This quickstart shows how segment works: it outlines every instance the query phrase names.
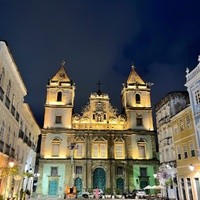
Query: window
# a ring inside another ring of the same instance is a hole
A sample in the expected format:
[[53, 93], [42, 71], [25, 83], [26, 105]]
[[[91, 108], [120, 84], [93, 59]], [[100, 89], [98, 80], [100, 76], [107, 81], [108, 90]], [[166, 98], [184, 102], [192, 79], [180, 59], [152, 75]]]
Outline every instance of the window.
[[190, 156], [193, 157], [195, 156], [195, 153], [194, 142], [192, 142], [189, 144], [190, 152]]
[[188, 158], [187, 148], [184, 144], [183, 149], [184, 158]]
[[57, 101], [62, 101], [62, 92], [60, 90], [57, 94]]
[[138, 145], [139, 154], [139, 158], [146, 158], [146, 150], [145, 146], [147, 145], [141, 144]]
[[180, 131], [183, 131], [184, 130], [184, 126], [183, 121], [181, 118], [179, 122], [180, 127]]
[[193, 200], [193, 195], [192, 190], [191, 179], [189, 178], [187, 178], [187, 183], [188, 189], [189, 199], [192, 200]]
[[143, 122], [142, 124], [142, 118], [141, 117], [137, 117], [136, 120], [136, 125], [138, 126], [142, 126]]
[[190, 128], [191, 127], [191, 123], [190, 116], [188, 114], [186, 117], [186, 124], [187, 128]]
[[140, 170], [140, 176], [147, 176], [147, 168], [145, 168], [141, 167]]
[[77, 143], [77, 148], [75, 150], [75, 157], [83, 157], [83, 149], [84, 151], [83, 147], [84, 149], [83, 144], [79, 143], [78, 145]]
[[177, 134], [178, 132], [178, 127], [176, 123], [174, 126], [174, 134]]
[[120, 166], [118, 166], [116, 172], [117, 175], [123, 175], [124, 168]]
[[3, 119], [0, 129], [0, 140], [3, 141], [4, 137], [5, 123]]
[[52, 147], [51, 151], [52, 153], [52, 157], [59, 157], [60, 145], [61, 141], [60, 138], [56, 137], [52, 140]]
[[146, 141], [142, 138], [140, 138], [137, 143], [138, 146], [139, 158], [146, 158]]
[[123, 144], [115, 144], [115, 158], [122, 158], [123, 156]]
[[92, 154], [94, 158], [107, 158], [107, 144], [97, 143], [93, 143], [92, 147], [93, 149]]
[[76, 174], [82, 174], [82, 166], [76, 166]]
[[200, 102], [200, 94], [199, 90], [196, 90], [195, 93], [196, 104], [199, 104]]
[[5, 75], [4, 68], [1, 69], [0, 78], [0, 86], [2, 89], [4, 80]]
[[137, 93], [135, 97], [136, 99], [136, 104], [140, 104], [140, 95], [138, 94]]
[[180, 148], [178, 145], [177, 150], [177, 157], [179, 161], [181, 159], [181, 155]]
[[6, 96], [9, 97], [10, 95], [11, 85], [11, 81], [9, 79], [9, 82], [7, 86]]
[[51, 176], [58, 176], [58, 167], [51, 167]]
[[55, 121], [56, 124], [61, 124], [61, 116], [56, 116]]

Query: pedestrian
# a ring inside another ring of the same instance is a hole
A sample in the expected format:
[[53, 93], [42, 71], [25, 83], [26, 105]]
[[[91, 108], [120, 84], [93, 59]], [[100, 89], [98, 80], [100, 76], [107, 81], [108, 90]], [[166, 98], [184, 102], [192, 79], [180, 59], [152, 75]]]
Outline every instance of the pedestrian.
[[96, 186], [95, 192], [95, 196], [96, 200], [98, 200], [99, 196], [99, 191], [97, 187]]

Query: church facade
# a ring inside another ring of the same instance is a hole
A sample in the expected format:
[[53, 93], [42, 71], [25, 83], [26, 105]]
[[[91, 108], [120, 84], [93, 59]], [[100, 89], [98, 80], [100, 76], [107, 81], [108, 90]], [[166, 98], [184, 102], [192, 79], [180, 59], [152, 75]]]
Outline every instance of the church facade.
[[89, 100], [86, 106], [81, 110], [81, 114], [73, 113], [75, 94], [75, 85], [68, 76], [63, 62], [61, 66], [53, 78], [49, 79], [46, 89], [47, 89], [46, 97], [43, 129], [41, 131], [42, 135], [40, 156], [39, 163], [39, 171], [40, 175], [38, 182], [36, 193], [45, 196], [57, 196], [62, 195], [66, 187], [75, 185], [79, 194], [84, 191], [90, 191], [97, 187], [106, 193], [109, 191], [116, 193], [120, 193], [125, 190], [128, 191], [135, 189], [143, 188], [148, 185], [155, 185], [154, 173], [158, 170], [159, 161], [157, 160], [155, 134], [152, 117], [152, 110], [150, 96], [150, 88], [151, 84], [143, 81], [132, 66], [129, 76], [121, 91], [122, 112], [119, 115], [117, 109], [112, 106], [108, 94], [103, 93], [100, 89], [96, 92], [90, 94]]

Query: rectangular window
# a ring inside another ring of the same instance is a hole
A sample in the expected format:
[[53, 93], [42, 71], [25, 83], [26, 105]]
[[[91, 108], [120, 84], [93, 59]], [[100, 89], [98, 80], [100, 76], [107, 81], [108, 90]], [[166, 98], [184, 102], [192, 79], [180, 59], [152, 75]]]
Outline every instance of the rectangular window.
[[82, 166], [76, 166], [76, 174], [82, 174]]
[[93, 157], [97, 158], [98, 156], [98, 144], [93, 144]]
[[177, 147], [177, 159], [180, 160], [181, 158], [181, 154], [180, 147]]
[[181, 133], [184, 129], [184, 126], [183, 121], [181, 118], [179, 122], [180, 128]]
[[94, 158], [106, 158], [107, 156], [107, 144], [94, 143], [93, 146], [93, 150], [92, 154]]
[[51, 167], [51, 176], [58, 176], [58, 167]]
[[193, 200], [193, 198], [192, 187], [190, 178], [187, 178], [187, 183], [188, 189], [189, 199], [192, 200]]
[[56, 116], [55, 121], [56, 124], [61, 124], [61, 116]]
[[106, 157], [106, 153], [107, 149], [106, 148], [106, 144], [100, 144], [100, 157]]
[[174, 134], [178, 134], [178, 128], [176, 123], [174, 126]]
[[196, 156], [195, 155], [194, 142], [192, 142], [189, 144], [190, 150], [190, 156], [192, 157]]
[[81, 143], [77, 144], [77, 149], [75, 149], [75, 157], [83, 157], [83, 144], [79, 144]]
[[123, 175], [124, 168], [122, 167], [117, 167], [117, 172], [116, 170], [117, 174], [118, 175]]
[[121, 144], [115, 144], [115, 152], [116, 158], [122, 158], [123, 156], [123, 145]]
[[137, 117], [136, 120], [136, 125], [138, 126], [142, 126], [142, 118], [141, 117]]
[[147, 176], [147, 168], [145, 168], [141, 167], [140, 170], [140, 176]]
[[186, 194], [185, 187], [184, 180], [185, 179], [181, 178], [181, 186], [183, 199], [186, 199]]
[[59, 150], [60, 144], [52, 144], [52, 157], [58, 157], [59, 155]]
[[144, 144], [138, 144], [139, 158], [146, 158], [146, 148]]
[[186, 117], [186, 124], [187, 128], [190, 128], [191, 127], [191, 123], [190, 116], [188, 114]]
[[184, 146], [183, 147], [184, 158], [188, 158], [187, 148], [188, 147]]

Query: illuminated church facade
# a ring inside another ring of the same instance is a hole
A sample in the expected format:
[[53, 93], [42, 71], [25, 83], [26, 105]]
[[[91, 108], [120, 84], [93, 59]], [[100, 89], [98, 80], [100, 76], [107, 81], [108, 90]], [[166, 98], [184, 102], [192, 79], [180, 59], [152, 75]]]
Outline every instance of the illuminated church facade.
[[155, 185], [154, 173], [158, 170], [159, 161], [157, 160], [155, 134], [152, 117], [152, 110], [150, 96], [150, 89], [151, 83], [144, 82], [132, 66], [129, 76], [121, 91], [122, 112], [118, 115], [117, 109], [112, 106], [108, 94], [103, 93], [100, 89], [90, 95], [87, 105], [83, 107], [80, 114], [73, 114], [75, 94], [75, 85], [69, 77], [67, 73], [63, 62], [61, 66], [53, 78], [49, 79], [47, 86], [46, 101], [44, 107], [45, 111], [44, 116], [44, 123], [42, 131], [41, 148], [39, 163], [39, 171], [40, 175], [38, 182], [36, 193], [45, 196], [61, 196], [65, 190], [66, 187], [75, 185], [79, 194], [84, 191], [90, 191], [94, 188], [98, 187], [106, 193], [108, 190], [117, 193], [124, 191], [142, 188], [148, 185]]

